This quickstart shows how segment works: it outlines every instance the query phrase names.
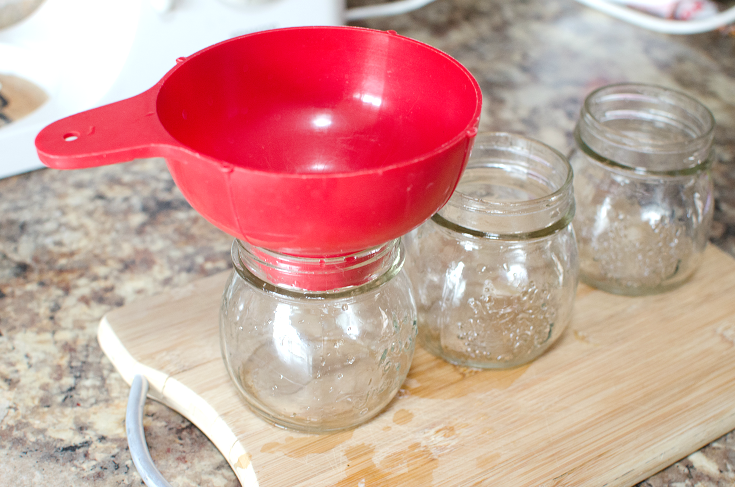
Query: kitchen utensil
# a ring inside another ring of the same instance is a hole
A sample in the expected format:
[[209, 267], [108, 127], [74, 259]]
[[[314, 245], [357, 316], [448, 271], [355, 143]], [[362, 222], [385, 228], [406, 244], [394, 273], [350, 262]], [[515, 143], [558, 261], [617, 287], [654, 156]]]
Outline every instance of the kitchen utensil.
[[133, 98], [68, 117], [46, 127], [35, 140], [39, 155], [47, 166], [62, 169], [84, 168], [127, 161], [139, 157], [164, 156], [176, 184], [194, 208], [222, 230], [257, 246], [292, 254], [326, 256], [363, 250], [401, 236], [424, 221], [449, 199], [466, 163], [479, 120], [482, 97], [477, 82], [463, 66], [443, 52], [395, 33], [348, 27], [306, 27], [259, 32], [219, 43], [184, 59], [149, 90]]
[[530, 364], [515, 369], [481, 371], [450, 365], [418, 347], [408, 377], [398, 395], [382, 414], [356, 429], [325, 435], [307, 435], [270, 426], [242, 406], [242, 402], [222, 363], [217, 332], [220, 294], [228, 273], [221, 273], [159, 296], [140, 300], [110, 312], [100, 323], [98, 338], [103, 349], [128, 384], [139, 373], [150, 381], [149, 395], [189, 417], [218, 447], [245, 487], [364, 485], [585, 485], [632, 486], [735, 428], [735, 383], [732, 379], [735, 359], [735, 259], [711, 245], [698, 272], [687, 284], [669, 293], [635, 298], [609, 294], [580, 284], [573, 317], [565, 334], [549, 351]]

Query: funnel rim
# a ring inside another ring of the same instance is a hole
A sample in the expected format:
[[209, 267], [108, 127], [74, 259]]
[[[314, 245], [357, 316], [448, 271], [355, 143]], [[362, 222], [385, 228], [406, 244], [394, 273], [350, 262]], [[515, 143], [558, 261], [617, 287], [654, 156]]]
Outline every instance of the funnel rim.
[[435, 47], [412, 38], [394, 32], [355, 26], [297, 26], [259, 31], [221, 41], [198, 51], [184, 58], [179, 58], [175, 66], [164, 75], [151, 90], [155, 90], [155, 105], [157, 105], [162, 88], [171, 77], [188, 61], [206, 54], [220, 46], [246, 38], [272, 35], [273, 32], [308, 31], [358, 31], [389, 36], [402, 39], [436, 54], [456, 67], [468, 80], [474, 91], [475, 107], [468, 123], [449, 140], [429, 151], [413, 158], [401, 160], [384, 166], [363, 169], [328, 172], [282, 172], [249, 167], [220, 159], [198, 151], [174, 136], [160, 118], [160, 114], [156, 109], [156, 116], [161, 127], [175, 142], [174, 148], [219, 165], [228, 170], [263, 175], [276, 175], [280, 178], [299, 179], [340, 179], [381, 173], [405, 167], [422, 162], [460, 144], [468, 138], [474, 137], [478, 126], [482, 108], [482, 93], [478, 82], [469, 70], [461, 63], [448, 54]]

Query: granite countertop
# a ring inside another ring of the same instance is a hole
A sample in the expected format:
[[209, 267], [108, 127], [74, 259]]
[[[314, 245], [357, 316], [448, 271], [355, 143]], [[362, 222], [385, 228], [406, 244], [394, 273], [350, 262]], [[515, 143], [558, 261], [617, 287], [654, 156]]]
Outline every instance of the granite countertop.
[[[229, 268], [230, 237], [211, 226], [190, 208], [173, 183], [162, 160], [154, 159], [80, 171], [41, 170], [0, 181], [0, 478], [3, 485], [25, 486], [114, 485], [142, 484], [128, 453], [124, 425], [124, 414], [129, 388], [97, 346], [96, 329], [101, 317], [110, 310]], [[391, 29], [437, 47], [459, 59], [477, 78], [485, 95], [481, 129], [526, 133], [564, 151], [570, 146], [572, 130], [582, 101], [589, 91], [604, 84], [627, 81], [655, 83], [683, 90], [705, 103], [718, 119], [715, 140], [716, 215], [710, 241], [735, 257], [735, 36], [719, 32], [683, 37], [651, 33], [623, 23], [568, 0], [440, 0], [414, 13], [359, 24], [380, 29]], [[148, 401], [144, 423], [153, 458], [174, 486], [230, 486], [238, 484], [226, 461], [198, 429], [167, 407]], [[641, 484], [645, 486], [722, 486], [735, 484], [735, 431], [719, 439]]]

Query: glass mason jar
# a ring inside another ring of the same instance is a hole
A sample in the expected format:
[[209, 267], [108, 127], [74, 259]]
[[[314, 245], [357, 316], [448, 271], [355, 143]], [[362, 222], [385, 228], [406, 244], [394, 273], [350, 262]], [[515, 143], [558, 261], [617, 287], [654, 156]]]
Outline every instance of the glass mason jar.
[[221, 349], [228, 372], [242, 395], [254, 411], [277, 425], [307, 432], [321, 433], [355, 426], [373, 417], [389, 403], [405, 379], [414, 353], [416, 332], [416, 311], [408, 280], [403, 271], [404, 251], [399, 239], [381, 246], [353, 254], [327, 258], [306, 258], [280, 254], [235, 239], [231, 252], [234, 269], [224, 292], [220, 315]]
[[419, 323], [419, 343], [430, 352], [454, 364], [483, 368], [509, 368], [528, 362], [542, 354], [560, 335], [570, 321], [578, 280], [577, 248], [571, 223], [574, 213], [574, 200], [571, 167], [563, 155], [542, 143], [517, 135], [501, 133], [484, 133], [477, 136], [466, 170], [448, 204], [423, 225], [407, 236], [407, 271], [414, 287]]
[[577, 203], [577, 215], [574, 223], [580, 254], [581, 279], [588, 284], [609, 292], [628, 295], [641, 295], [662, 292], [680, 285], [692, 275], [700, 262], [707, 242], [713, 215], [713, 182], [711, 172], [711, 149], [715, 119], [705, 106], [686, 95], [661, 87], [637, 84], [622, 84], [604, 87], [593, 92], [585, 100], [575, 132], [576, 147], [569, 156], [575, 172], [575, 192]]

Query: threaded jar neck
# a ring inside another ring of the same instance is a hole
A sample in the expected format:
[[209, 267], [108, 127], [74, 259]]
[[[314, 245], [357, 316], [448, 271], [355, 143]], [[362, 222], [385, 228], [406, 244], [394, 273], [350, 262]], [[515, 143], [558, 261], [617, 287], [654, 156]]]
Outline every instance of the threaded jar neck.
[[566, 227], [572, 220], [574, 213], [574, 204], [572, 168], [565, 157], [554, 149], [540, 142], [518, 135], [503, 133], [483, 133], [477, 135], [467, 167], [450, 201], [432, 218], [434, 222], [451, 230], [478, 237], [517, 240], [543, 237]]
[[321, 257], [305, 257], [279, 253], [252, 245], [237, 238], [233, 243], [231, 251], [232, 260], [236, 270], [242, 277], [258, 287], [288, 291], [307, 293], [339, 293], [377, 281], [381, 283], [390, 279], [401, 269], [405, 255], [399, 238], [364, 251], [339, 256]]
[[712, 113], [701, 103], [685, 94], [661, 87], [642, 84], [617, 84], [601, 88], [588, 95], [582, 107], [575, 135], [580, 149], [592, 158], [604, 163], [641, 174], [671, 175], [690, 174], [708, 165], [714, 133], [715, 122]]

